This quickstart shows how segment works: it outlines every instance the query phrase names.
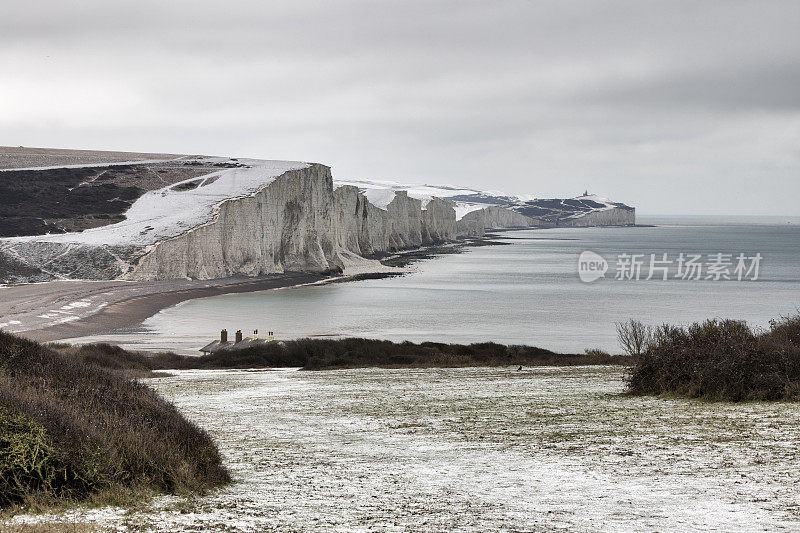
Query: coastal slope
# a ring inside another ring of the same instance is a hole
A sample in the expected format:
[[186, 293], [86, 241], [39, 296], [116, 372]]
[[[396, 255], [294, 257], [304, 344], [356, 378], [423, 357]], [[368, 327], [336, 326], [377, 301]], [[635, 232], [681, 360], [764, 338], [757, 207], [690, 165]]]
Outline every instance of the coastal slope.
[[[634, 211], [623, 204], [601, 203], [596, 197], [561, 201], [561, 208], [543, 207], [533, 200], [448, 186], [412, 186], [389, 182], [333, 179], [329, 166], [313, 163], [167, 154], [83, 153], [65, 160], [73, 152], [0, 148], [4, 169], [0, 170], [0, 188], [3, 192], [0, 214], [5, 230], [0, 241], [0, 280], [5, 283], [73, 279], [145, 281], [179, 279], [207, 280], [237, 276], [254, 277], [292, 271], [325, 274], [378, 268], [376, 258], [401, 250], [483, 235], [487, 229], [573, 225], [627, 225], [635, 223]], [[13, 167], [14, 155], [27, 165], [38, 162], [43, 165]], [[78, 162], [45, 166], [49, 163], [74, 160]]]
[[635, 208], [588, 192], [576, 197], [564, 199], [543, 199], [509, 195], [500, 192], [480, 191], [475, 189], [444, 185], [410, 185], [389, 181], [361, 180], [337, 180], [336, 184], [356, 187], [375, 205], [385, 207], [397, 193], [404, 193], [421, 201], [423, 206], [433, 198], [443, 199], [453, 203], [458, 223], [457, 232], [458, 236], [482, 235], [484, 230], [523, 227], [549, 227], [630, 226], [635, 225]]

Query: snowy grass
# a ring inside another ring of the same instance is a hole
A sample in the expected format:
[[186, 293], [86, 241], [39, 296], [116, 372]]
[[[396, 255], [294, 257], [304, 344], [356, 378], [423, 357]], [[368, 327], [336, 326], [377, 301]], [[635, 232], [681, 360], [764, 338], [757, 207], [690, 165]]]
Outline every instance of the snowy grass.
[[796, 488], [800, 478], [795, 456], [800, 443], [800, 405], [787, 403], [722, 404], [699, 401], [625, 396], [619, 367], [574, 367], [570, 368], [536, 368], [521, 372], [508, 368], [393, 370], [378, 369], [316, 372], [276, 371], [187, 371], [148, 382], [213, 435], [234, 475], [235, 484], [203, 498], [162, 497], [147, 508], [127, 513], [115, 508], [87, 509], [68, 515], [69, 519], [97, 523], [103, 527], [174, 531], [224, 530], [439, 531], [555, 530], [586, 531], [794, 530], [800, 516]]

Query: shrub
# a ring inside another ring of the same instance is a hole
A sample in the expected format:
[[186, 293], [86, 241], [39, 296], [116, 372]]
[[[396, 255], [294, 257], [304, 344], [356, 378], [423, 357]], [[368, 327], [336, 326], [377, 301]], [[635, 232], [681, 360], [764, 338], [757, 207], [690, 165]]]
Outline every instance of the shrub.
[[394, 343], [390, 341], [358, 338], [332, 339], [305, 339], [265, 344], [238, 350], [227, 350], [201, 357], [163, 353], [152, 355], [130, 352], [109, 345], [88, 345], [77, 347], [57, 347], [62, 352], [91, 364], [128, 372], [141, 369], [154, 370], [185, 369], [295, 367], [313, 370], [378, 366], [389, 367], [439, 367], [476, 366], [620, 364], [624, 358], [614, 357], [600, 350], [591, 350], [583, 354], [558, 354], [548, 350], [531, 346], [515, 345], [508, 346], [496, 343], [454, 344], [426, 342], [420, 344], [409, 342]]
[[117, 488], [143, 488], [169, 492], [200, 490], [227, 482], [229, 478], [214, 444], [206, 433], [185, 419], [175, 408], [146, 386], [99, 366], [116, 364], [125, 356], [112, 347], [105, 346], [90, 348], [86, 355], [95, 362], [90, 364], [30, 341], [0, 332], [0, 505], [20, 502], [29, 497], [82, 499], [92, 494]]
[[[637, 394], [674, 394], [713, 399], [740, 400], [762, 400], [795, 399], [800, 391], [800, 317], [796, 316], [773, 321], [768, 332], [756, 333], [743, 322], [734, 320], [710, 320], [684, 327], [666, 325], [653, 329], [642, 353], [626, 377], [629, 392]], [[620, 338], [622, 344], [629, 340]]]
[[[0, 404], [0, 507], [25, 499], [29, 493], [36, 491], [58, 494], [68, 485], [70, 479], [82, 481], [88, 477], [85, 472], [77, 472], [72, 465], [66, 463], [59, 452], [55, 450], [44, 428], [22, 414]], [[88, 490], [85, 481], [80, 489]]]
[[619, 342], [624, 352], [630, 356], [640, 356], [653, 339], [653, 329], [638, 321], [632, 319], [626, 322], [621, 322], [616, 324], [616, 328]]

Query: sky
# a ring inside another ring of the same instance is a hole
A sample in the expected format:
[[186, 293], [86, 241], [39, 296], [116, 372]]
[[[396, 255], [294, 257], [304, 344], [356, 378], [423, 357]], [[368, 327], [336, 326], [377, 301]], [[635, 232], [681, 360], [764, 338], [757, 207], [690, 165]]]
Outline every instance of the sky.
[[40, 1], [5, 3], [0, 21], [0, 145], [165, 152], [311, 161], [331, 165], [334, 177], [467, 186], [545, 198], [577, 196], [585, 190], [636, 206], [638, 214], [800, 215], [800, 1], [582, 1], [418, 0], [252, 1]]

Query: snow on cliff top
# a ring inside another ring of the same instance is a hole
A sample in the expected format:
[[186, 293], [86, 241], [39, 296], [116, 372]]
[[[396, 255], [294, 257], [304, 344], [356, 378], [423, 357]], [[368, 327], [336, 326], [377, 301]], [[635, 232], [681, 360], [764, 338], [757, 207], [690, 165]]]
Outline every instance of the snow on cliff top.
[[[276, 161], [245, 159], [240, 158], [234, 162], [245, 166], [215, 171], [205, 175], [188, 179], [157, 190], [147, 192], [135, 201], [125, 214], [126, 220], [118, 223], [71, 233], [18, 237], [3, 239], [5, 243], [31, 241], [104, 245], [147, 245], [180, 235], [191, 229], [211, 221], [216, 215], [216, 207], [225, 200], [252, 195], [285, 172], [308, 167], [308, 163], [292, 161]], [[218, 163], [235, 161], [227, 158], [203, 157], [203, 163]], [[189, 190], [179, 190], [180, 184], [200, 181], [199, 187]]]
[[390, 181], [366, 180], [344, 180], [334, 179], [334, 188], [346, 185], [356, 186], [373, 205], [382, 209], [386, 209], [388, 205], [394, 198], [395, 192], [406, 191], [409, 197], [423, 201], [423, 208], [433, 197], [444, 198], [459, 195], [470, 195], [479, 192], [471, 189], [442, 186], [420, 185], [411, 185]]
[[374, 206], [385, 209], [399, 191], [406, 191], [409, 197], [421, 200], [423, 209], [433, 197], [451, 200], [455, 203], [456, 219], [460, 220], [470, 212], [493, 206], [497, 206], [523, 213], [532, 207], [548, 210], [563, 218], [578, 218], [594, 211], [601, 211], [615, 208], [619, 205], [601, 196], [589, 194], [566, 199], [538, 199], [531, 195], [513, 195], [496, 191], [484, 191], [463, 187], [444, 185], [409, 185], [391, 181], [363, 180], [334, 180], [334, 187], [346, 185], [356, 186]]
[[614, 203], [606, 197], [599, 196], [594, 194], [589, 194], [587, 195], [583, 195], [572, 198], [572, 199], [577, 200], [586, 200], [594, 202], [605, 205], [605, 208], [611, 208], [615, 207]]
[[[592, 194], [586, 194], [584, 195], [572, 198], [569, 200], [576, 200], [584, 202], [589, 205], [589, 212], [593, 212], [610, 210], [618, 207], [618, 204], [613, 203], [610, 199], [600, 196]], [[579, 218], [586, 215], [588, 212], [579, 211], [565, 217], [566, 218]]]
[[[31, 168], [100, 167], [116, 165], [168, 161], [200, 161], [204, 164], [212, 165], [217, 163], [232, 164], [237, 167], [218, 170], [147, 192], [135, 201], [125, 214], [126, 219], [118, 223], [77, 232], [0, 239], [3, 244], [32, 241], [100, 245], [122, 245], [145, 246], [180, 235], [191, 229], [212, 221], [216, 217], [218, 205], [225, 200], [249, 196], [257, 192], [285, 172], [309, 167], [308, 163], [293, 161], [279, 161], [198, 156], [176, 156], [170, 159], [145, 159], [149, 154], [141, 154], [141, 159], [121, 160], [78, 164], [66, 164], [55, 167], [26, 167]], [[334, 180], [334, 187], [349, 185], [357, 187], [373, 205], [385, 210], [397, 192], [405, 191], [409, 197], [420, 200], [424, 209], [433, 197], [450, 200], [455, 203], [456, 218], [461, 219], [468, 213], [491, 206], [499, 206], [516, 210], [539, 202], [552, 203], [554, 200], [537, 200], [529, 196], [516, 196], [494, 191], [484, 191], [463, 187], [444, 185], [409, 185], [391, 181], [353, 180]], [[569, 200], [587, 201], [583, 208], [589, 211], [611, 209], [617, 205], [605, 198], [595, 195], [583, 195]], [[191, 183], [197, 187], [182, 191], [180, 185]], [[583, 216], [584, 212], [572, 216]]]
[[473, 199], [477, 201], [452, 200], [456, 203], [456, 218], [459, 219], [469, 212], [481, 209], [496, 204], [489, 201], [480, 203], [480, 199], [496, 196], [508, 197], [502, 193], [488, 192], [462, 187], [443, 185], [411, 185], [390, 181], [366, 180], [342, 180], [334, 179], [334, 187], [349, 185], [358, 187], [362, 194], [374, 205], [382, 209], [386, 209], [388, 205], [394, 198], [396, 192], [405, 191], [409, 197], [420, 200], [424, 209], [433, 197], [442, 199], [467, 198]]

